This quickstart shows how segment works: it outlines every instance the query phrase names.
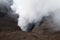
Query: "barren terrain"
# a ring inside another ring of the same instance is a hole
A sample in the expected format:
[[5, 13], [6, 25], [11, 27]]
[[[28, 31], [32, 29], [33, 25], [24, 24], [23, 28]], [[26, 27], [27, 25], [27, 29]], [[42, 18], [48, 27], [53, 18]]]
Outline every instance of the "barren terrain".
[[52, 29], [50, 33], [47, 28], [46, 28], [49, 24], [50, 23], [45, 21], [40, 27], [34, 28], [32, 32], [24, 32], [20, 31], [19, 27], [17, 26], [17, 22], [16, 22], [12, 19], [8, 18], [10, 19], [7, 18], [3, 19], [5, 18], [0, 18], [0, 40], [60, 40], [60, 32], [53, 32]]

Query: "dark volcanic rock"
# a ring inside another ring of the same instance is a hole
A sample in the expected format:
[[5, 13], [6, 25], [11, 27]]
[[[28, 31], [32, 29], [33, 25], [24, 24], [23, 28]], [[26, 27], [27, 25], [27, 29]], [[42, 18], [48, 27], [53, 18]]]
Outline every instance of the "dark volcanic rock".
[[18, 29], [17, 23], [18, 15], [14, 13], [10, 7], [11, 6], [5, 6], [8, 4], [5, 5], [0, 3], [0, 30], [8, 30], [6, 29], [10, 30], [9, 29], [13, 30]]

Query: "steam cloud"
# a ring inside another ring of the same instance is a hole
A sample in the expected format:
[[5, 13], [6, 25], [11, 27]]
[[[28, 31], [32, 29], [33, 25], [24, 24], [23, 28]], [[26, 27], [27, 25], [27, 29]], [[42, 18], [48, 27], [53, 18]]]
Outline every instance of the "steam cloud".
[[42, 19], [42, 17], [52, 15], [53, 19], [54, 22], [57, 23], [58, 26], [54, 29], [56, 30], [60, 30], [60, 0], [13, 0], [13, 5], [10, 7], [14, 10], [14, 12], [15, 10], [18, 15], [19, 13], [18, 24], [23, 31], [27, 31], [28, 25], [30, 23], [34, 23], [38, 24], [38, 21], [39, 23]]

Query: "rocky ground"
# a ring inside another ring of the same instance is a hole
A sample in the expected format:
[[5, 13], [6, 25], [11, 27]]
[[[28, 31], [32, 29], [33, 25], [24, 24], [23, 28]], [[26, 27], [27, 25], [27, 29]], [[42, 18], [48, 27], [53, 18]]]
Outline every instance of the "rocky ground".
[[51, 29], [51, 33], [49, 30], [48, 32], [48, 28], [45, 28], [50, 25], [52, 21], [46, 22], [46, 20], [43, 24], [42, 23], [40, 27], [34, 28], [32, 32], [24, 32], [20, 31], [19, 26], [18, 28], [17, 23], [17, 22], [13, 20], [15, 19], [12, 19], [8, 17], [9, 18], [0, 18], [0, 40], [60, 40], [60, 32], [53, 32]]

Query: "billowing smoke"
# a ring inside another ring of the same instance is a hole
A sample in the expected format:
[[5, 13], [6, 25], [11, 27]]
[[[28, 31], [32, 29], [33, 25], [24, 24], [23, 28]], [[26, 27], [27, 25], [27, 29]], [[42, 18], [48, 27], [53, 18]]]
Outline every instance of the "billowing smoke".
[[[60, 0], [13, 0], [13, 5], [10, 7], [18, 14], [19, 14], [18, 22], [18, 26], [23, 30], [21, 31], [29, 31], [27, 29], [31, 28], [29, 25], [31, 24], [33, 27], [32, 23], [33, 24], [38, 25], [40, 21], [41, 21], [44, 16], [47, 16], [52, 15], [53, 20], [56, 24], [59, 24], [60, 22], [60, 17], [59, 19], [60, 15]], [[59, 30], [60, 28], [60, 27], [56, 27], [56, 30]], [[58, 26], [59, 26], [60, 25], [58, 25]]]
[[18, 15], [13, 11], [12, 12], [11, 5], [13, 4], [13, 0], [0, 0], [0, 18], [4, 17], [2, 18], [9, 18], [7, 17], [14, 19], [16, 22], [17, 20]]

